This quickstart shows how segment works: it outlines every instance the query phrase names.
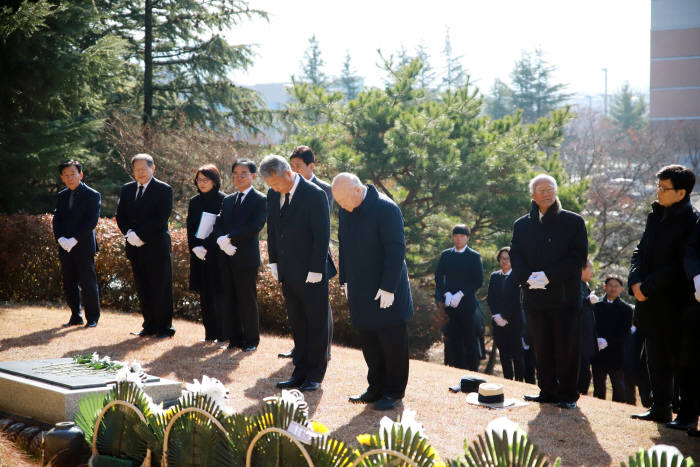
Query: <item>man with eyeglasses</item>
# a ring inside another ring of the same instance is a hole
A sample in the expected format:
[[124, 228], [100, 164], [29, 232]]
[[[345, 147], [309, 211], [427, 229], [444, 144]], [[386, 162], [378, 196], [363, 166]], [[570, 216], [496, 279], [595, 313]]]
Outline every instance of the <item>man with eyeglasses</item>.
[[[680, 340], [683, 327], [682, 314], [693, 296], [692, 282], [686, 279], [683, 266], [684, 246], [689, 238], [698, 215], [690, 201], [690, 195], [695, 184], [695, 174], [683, 165], [669, 165], [658, 171], [657, 199], [652, 205], [652, 210], [648, 215], [643, 235], [632, 256], [628, 281], [630, 292], [636, 298], [634, 323], [645, 335], [645, 344], [652, 394], [652, 407], [645, 413], [632, 415], [632, 418], [664, 423], [671, 428], [688, 430], [695, 427], [698, 415], [685, 405], [690, 399], [684, 392], [687, 387], [678, 371]], [[674, 380], [680, 386], [681, 404], [677, 419], [671, 423]]]
[[557, 184], [554, 178], [544, 173], [533, 178], [529, 184], [532, 200], [530, 213], [518, 219], [514, 224], [510, 254], [513, 278], [520, 284], [522, 292], [522, 303], [526, 315], [528, 333], [534, 344], [540, 393], [536, 395], [525, 395], [525, 400], [542, 403], [558, 403], [561, 408], [574, 409], [579, 396], [577, 384], [579, 370], [581, 302], [580, 284], [582, 269], [586, 263], [588, 250], [587, 232], [583, 217], [562, 208], [557, 196]]

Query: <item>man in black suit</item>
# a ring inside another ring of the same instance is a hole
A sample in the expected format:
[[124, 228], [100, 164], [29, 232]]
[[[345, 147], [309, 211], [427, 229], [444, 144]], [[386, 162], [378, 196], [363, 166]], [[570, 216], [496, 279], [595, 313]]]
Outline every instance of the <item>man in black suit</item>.
[[519, 381], [524, 381], [525, 368], [524, 353], [522, 345], [523, 330], [525, 323], [524, 315], [520, 301], [520, 288], [518, 283], [513, 280], [510, 259], [510, 247], [501, 247], [496, 255], [496, 259], [502, 270], [492, 272], [489, 280], [487, 300], [492, 316], [494, 341], [499, 353], [504, 378]]
[[81, 290], [87, 322], [85, 327], [89, 328], [96, 327], [100, 314], [99, 296], [94, 261], [97, 248], [94, 230], [97, 224], [100, 212], [101, 198], [99, 193], [82, 182], [83, 175], [81, 162], [71, 160], [60, 164], [59, 169], [62, 180], [67, 188], [59, 192], [52, 222], [54, 237], [60, 246], [59, 254], [62, 270], [64, 291], [68, 305], [71, 309], [71, 318], [64, 326], [82, 325], [81, 308]]
[[294, 370], [290, 379], [276, 383], [279, 388], [298, 388], [303, 391], [312, 391], [319, 388], [326, 371], [328, 352], [329, 309], [328, 296], [328, 253], [330, 234], [330, 223], [326, 195], [322, 190], [291, 170], [289, 163], [281, 156], [271, 155], [264, 158], [259, 171], [270, 188], [267, 195], [267, 214], [268, 250], [271, 273], [281, 283], [295, 345]]
[[695, 425], [698, 418], [681, 409], [676, 420], [672, 421], [672, 403], [674, 395], [674, 384], [679, 384], [681, 395], [684, 391], [682, 378], [676, 373], [683, 326], [683, 312], [693, 297], [692, 284], [687, 278], [684, 269], [684, 246], [690, 238], [698, 215], [691, 203], [690, 196], [695, 184], [695, 175], [686, 167], [679, 165], [671, 165], [662, 168], [657, 174], [657, 199], [652, 205], [641, 240], [633, 252], [628, 280], [629, 291], [636, 298], [634, 323], [645, 335], [645, 347], [653, 401], [649, 410], [645, 413], [632, 415], [632, 418], [664, 423], [670, 428], [687, 430]]
[[[329, 216], [332, 212], [333, 203], [334, 201], [331, 186], [314, 175], [315, 163], [315, 157], [311, 148], [307, 146], [299, 146], [295, 148], [290, 157], [290, 165], [292, 170], [301, 175], [307, 180], [315, 184], [325, 192], [328, 200]], [[329, 344], [328, 349], [329, 353], [328, 357], [330, 360], [330, 355], [333, 330], [333, 325], [332, 310], [329, 303]], [[333, 278], [337, 273], [330, 250], [329, 249], [328, 274], [329, 280]], [[294, 348], [290, 352], [277, 354], [282, 358], [293, 358], [294, 354]]]
[[435, 298], [437, 303], [444, 303], [449, 320], [443, 329], [445, 336], [445, 364], [459, 368], [477, 371], [481, 354], [476, 318], [477, 306], [475, 293], [482, 286], [484, 274], [480, 254], [466, 245], [471, 232], [465, 224], [458, 224], [453, 228], [452, 233], [454, 247], [444, 250], [441, 255], [435, 273], [435, 281], [436, 287]]
[[[252, 184], [256, 176], [256, 166], [253, 161], [246, 159], [238, 159], [233, 164], [232, 169], [234, 181], [238, 192], [227, 196], [223, 201], [221, 212], [217, 217], [211, 239], [215, 239], [223, 254], [220, 254], [222, 279], [225, 295], [225, 310], [222, 314], [224, 335], [229, 335], [229, 349], [240, 348], [245, 352], [255, 351], [259, 343], [259, 320], [256, 287], [258, 269], [261, 264], [258, 235], [266, 221], [266, 197], [253, 188]], [[212, 246], [211, 251], [216, 251]]]
[[590, 258], [581, 272], [581, 300], [582, 306], [580, 328], [580, 364], [578, 382], [578, 389], [580, 394], [587, 396], [591, 381], [591, 359], [597, 350], [596, 336], [595, 331], [595, 319], [593, 307], [598, 301], [598, 297], [591, 290], [588, 284], [592, 279], [595, 272], [594, 266]]
[[594, 397], [605, 399], [606, 393], [606, 377], [610, 377], [613, 392], [612, 400], [618, 402], [625, 402], [625, 384], [623, 367], [624, 359], [624, 346], [632, 325], [633, 311], [632, 307], [620, 298], [623, 287], [622, 278], [616, 275], [608, 275], [605, 280], [605, 298], [594, 305], [595, 327], [597, 339], [597, 352], [591, 359], [593, 374]]
[[367, 379], [368, 387], [364, 393], [348, 398], [353, 403], [375, 403], [374, 408], [378, 410], [389, 410], [394, 408], [404, 396], [409, 374], [409, 364], [407, 322], [413, 314], [413, 305], [405, 258], [406, 250], [403, 217], [399, 207], [384, 194], [380, 194], [373, 185], [363, 185], [356, 175], [342, 172], [334, 178], [332, 187], [336, 200], [340, 206], [338, 227], [340, 283], [344, 285], [353, 325], [358, 329], [364, 358], [368, 367]]
[[136, 334], [143, 337], [153, 335], [159, 338], [171, 337], [175, 332], [172, 323], [173, 305], [171, 240], [168, 229], [168, 221], [173, 205], [173, 192], [171, 187], [153, 176], [156, 168], [152, 157], [147, 154], [137, 154], [131, 159], [131, 163], [135, 180], [123, 185], [118, 203], [116, 217], [119, 228], [126, 238], [126, 254], [131, 263], [136, 287], [144, 320], [142, 330]]
[[532, 199], [531, 211], [514, 222], [510, 254], [514, 279], [521, 285], [522, 301], [526, 316], [528, 333], [534, 344], [540, 393], [534, 396], [526, 395], [526, 400], [544, 403], [558, 403], [561, 408], [574, 409], [579, 396], [577, 382], [580, 363], [580, 339], [579, 332], [581, 308], [580, 282], [582, 269], [586, 262], [588, 250], [587, 233], [583, 217], [570, 211], [563, 210], [557, 196], [557, 184], [554, 178], [544, 173], [532, 178], [529, 185]]

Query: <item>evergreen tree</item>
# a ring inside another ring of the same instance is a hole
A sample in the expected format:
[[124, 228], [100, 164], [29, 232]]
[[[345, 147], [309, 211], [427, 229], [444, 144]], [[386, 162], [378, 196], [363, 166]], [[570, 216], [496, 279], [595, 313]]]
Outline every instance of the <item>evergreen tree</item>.
[[[2, 8], [0, 15], [0, 69], [6, 70], [0, 82], [0, 144], [2, 151], [3, 169], [0, 178], [0, 212], [47, 212], [53, 208], [56, 191], [62, 187], [56, 167], [63, 161], [74, 157], [85, 162], [93, 157], [89, 147], [97, 140], [111, 95], [131, 87], [122, 58], [125, 46], [123, 41], [99, 29], [99, 15], [91, 2], [68, 0], [47, 7], [46, 1], [17, 0]], [[91, 184], [92, 174], [88, 173], [85, 180]]]
[[417, 77], [418, 83], [420, 87], [427, 90], [433, 86], [436, 76], [436, 74], [430, 62], [430, 56], [424, 44], [419, 44], [416, 49], [416, 53], [415, 57], [419, 60], [422, 65]]
[[515, 112], [515, 109], [513, 105], [513, 93], [509, 87], [499, 79], [495, 79], [494, 84], [489, 95], [485, 100], [485, 113], [493, 119], [500, 119]]
[[363, 86], [363, 79], [356, 74], [355, 70], [352, 69], [351, 64], [351, 59], [349, 51], [347, 50], [340, 77], [337, 84], [339, 88], [344, 95], [346, 100], [352, 100], [356, 98]]
[[324, 88], [328, 86], [328, 80], [323, 70], [325, 63], [321, 56], [321, 52], [319, 44], [314, 34], [309, 40], [309, 45], [304, 54], [304, 58], [301, 64], [301, 82], [310, 84], [314, 86], [319, 86]]
[[612, 98], [610, 113], [612, 119], [621, 130], [641, 130], [645, 125], [646, 104], [643, 98], [634, 94], [629, 87], [629, 85], [626, 81], [619, 93], [615, 94]]
[[454, 57], [450, 39], [449, 28], [446, 28], [445, 43], [443, 51], [443, 56], [445, 60], [445, 69], [442, 81], [442, 89], [452, 90], [459, 87], [463, 86], [469, 78], [461, 63], [462, 56]]
[[523, 51], [521, 57], [517, 62], [511, 74], [512, 84], [512, 98], [514, 107], [523, 110], [523, 120], [528, 123], [532, 123], [538, 119], [547, 115], [556, 108], [561, 106], [571, 95], [563, 93], [564, 84], [551, 84], [551, 75], [557, 68], [549, 65], [543, 58], [543, 53], [540, 49], [536, 49], [533, 54]]
[[232, 45], [224, 39], [223, 34], [242, 20], [257, 17], [268, 18], [264, 11], [249, 8], [244, 0], [214, 0], [203, 2], [191, 0], [93, 0], [102, 15], [102, 21], [106, 31], [115, 33], [127, 40], [130, 46], [126, 59], [134, 65], [133, 74], [140, 77], [136, 93], [127, 96], [133, 106], [142, 106], [144, 123], [152, 119], [168, 121], [183, 115], [189, 120], [214, 127], [234, 126], [254, 132], [267, 117], [262, 102], [254, 91], [236, 85], [228, 78], [233, 70], [247, 68], [252, 62], [252, 49], [250, 45]]

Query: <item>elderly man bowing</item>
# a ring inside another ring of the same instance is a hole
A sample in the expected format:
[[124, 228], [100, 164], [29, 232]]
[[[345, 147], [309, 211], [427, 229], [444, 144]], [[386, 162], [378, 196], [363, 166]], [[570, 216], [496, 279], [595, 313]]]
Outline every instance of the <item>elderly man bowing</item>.
[[581, 273], [587, 258], [587, 232], [583, 218], [577, 214], [563, 210], [557, 196], [557, 185], [555, 179], [545, 174], [539, 174], [531, 180], [529, 186], [532, 198], [531, 211], [514, 223], [510, 254], [513, 276], [522, 288], [522, 301], [527, 320], [528, 331], [534, 342], [540, 394], [535, 396], [525, 396], [526, 400], [544, 403], [558, 403], [561, 408], [574, 409], [579, 396], [577, 389], [580, 345], [579, 333], [581, 312], [580, 285]]
[[407, 322], [414, 312], [405, 259], [405, 244], [403, 218], [399, 207], [385, 195], [379, 193], [373, 185], [363, 185], [355, 174], [341, 173], [335, 177], [332, 184], [333, 196], [340, 206], [338, 235], [339, 241], [339, 282], [345, 286], [353, 325], [359, 330], [363, 354], [368, 367], [368, 388], [363, 394], [350, 397], [350, 402], [373, 403], [376, 410], [388, 410], [394, 408], [403, 397], [408, 379], [409, 364], [407, 330]]

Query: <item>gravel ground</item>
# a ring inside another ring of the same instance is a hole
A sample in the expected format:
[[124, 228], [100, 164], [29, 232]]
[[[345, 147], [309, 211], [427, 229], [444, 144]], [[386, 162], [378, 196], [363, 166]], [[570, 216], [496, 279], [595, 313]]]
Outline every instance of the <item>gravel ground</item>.
[[[321, 390], [306, 395], [310, 408], [310, 417], [328, 426], [333, 436], [355, 445], [355, 435], [376, 431], [382, 417], [387, 415], [395, 419], [405, 407], [414, 410], [432, 444], [445, 458], [460, 455], [465, 437], [471, 444], [493, 418], [506, 416], [520, 425], [549, 458], [561, 456], [563, 465], [618, 465], [639, 448], [648, 448], [655, 444], [673, 444], [685, 454], [700, 460], [700, 440], [653, 423], [630, 420], [629, 415], [640, 411], [640, 407], [600, 400], [587, 396], [581, 398], [577, 409], [564, 411], [554, 406], [533, 404], [512, 409], [494, 410], [467, 404], [464, 394], [452, 394], [447, 389], [468, 372], [425, 361], [411, 361], [409, 383], [402, 406], [388, 413], [378, 412], [367, 406], [347, 403], [347, 396], [364, 391], [366, 384], [366, 366], [359, 350], [333, 345], [332, 356]], [[292, 348], [292, 339], [265, 334], [256, 353], [221, 350], [219, 346], [201, 342], [204, 328], [198, 323], [175, 320], [176, 335], [170, 339], [141, 338], [128, 334], [141, 328], [141, 315], [103, 311], [98, 327], [93, 329], [79, 327], [61, 328], [71, 314], [65, 307], [46, 307], [5, 304], [0, 307], [0, 361], [8, 361], [65, 357], [96, 352], [118, 360], [138, 360], [148, 373], [185, 382], [207, 375], [219, 379], [229, 390], [230, 405], [239, 412], [254, 413], [260, 406], [262, 398], [277, 393], [275, 383], [290, 376], [292, 367], [290, 360], [277, 358], [277, 354]], [[479, 375], [489, 381], [503, 383], [507, 397], [521, 398], [523, 394], [536, 393], [536, 387], [491, 376]]]

